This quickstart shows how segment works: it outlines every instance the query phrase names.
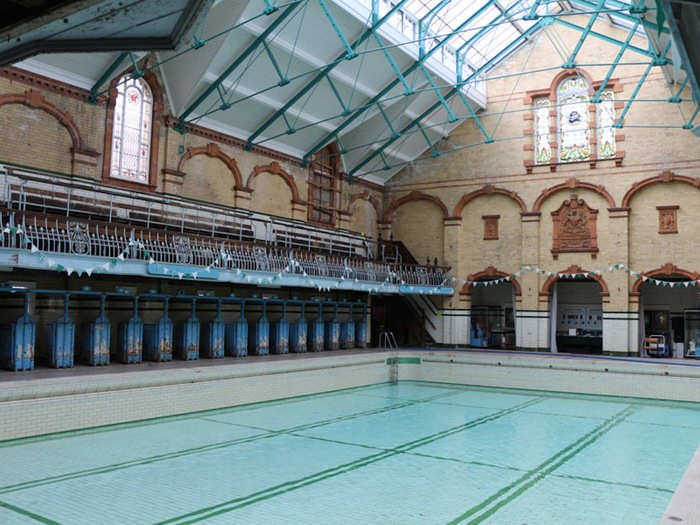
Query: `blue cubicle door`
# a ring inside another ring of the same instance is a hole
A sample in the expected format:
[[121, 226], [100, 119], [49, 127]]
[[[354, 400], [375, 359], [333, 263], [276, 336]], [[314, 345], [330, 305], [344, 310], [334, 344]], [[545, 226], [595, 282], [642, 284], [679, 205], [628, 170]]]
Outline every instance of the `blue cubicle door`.
[[225, 332], [225, 350], [227, 355], [238, 357], [246, 356], [248, 353], [248, 324], [245, 317], [240, 317], [237, 321], [226, 325]]
[[285, 354], [289, 352], [289, 330], [290, 326], [288, 321], [284, 318], [273, 324], [272, 343], [271, 352], [277, 354]]
[[35, 347], [36, 327], [30, 315], [26, 312], [14, 323], [8, 324], [0, 326], [0, 367], [14, 371], [34, 370], [34, 355]]
[[297, 321], [290, 324], [290, 350], [295, 353], [302, 353], [307, 351], [307, 323], [306, 319], [302, 318]]

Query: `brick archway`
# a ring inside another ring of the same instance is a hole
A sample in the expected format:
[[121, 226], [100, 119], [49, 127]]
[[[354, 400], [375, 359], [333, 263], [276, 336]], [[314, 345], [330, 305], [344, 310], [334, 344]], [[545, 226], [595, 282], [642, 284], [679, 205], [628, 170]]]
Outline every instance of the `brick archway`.
[[[696, 280], [700, 279], [700, 275], [699, 273], [679, 268], [671, 263], [666, 263], [660, 267], [641, 274], [644, 277], [655, 277], [661, 275], [679, 275], [687, 278], [690, 280]], [[631, 295], [638, 295], [642, 292], [640, 289], [645, 280], [641, 277], [634, 282], [631, 292]]]
[[604, 186], [581, 181], [575, 178], [570, 178], [565, 182], [546, 189], [539, 195], [533, 206], [533, 212], [541, 212], [541, 208], [545, 200], [558, 191], [567, 190], [572, 190], [578, 188], [582, 188], [591, 190], [603, 196], [606, 200], [609, 208], [615, 208], [615, 203], [613, 197]]
[[216, 143], [208, 143], [206, 146], [189, 148], [181, 158], [179, 162], [177, 170], [184, 173], [184, 165], [186, 161], [197, 155], [205, 155], [209, 157], [219, 159], [226, 165], [233, 176], [235, 181], [234, 190], [237, 190], [243, 188], [242, 176], [235, 160], [224, 153]]
[[552, 286], [556, 281], [560, 280], [559, 273], [574, 274], [583, 274], [587, 273], [589, 278], [593, 280], [599, 284], [601, 288], [601, 292], [600, 293], [601, 297], [606, 297], [610, 295], [607, 284], [600, 275], [588, 271], [576, 265], [573, 265], [562, 271], [554, 273], [548, 277], [544, 284], [540, 293], [541, 296], [551, 296], [552, 290]]
[[292, 193], [292, 201], [295, 203], [306, 204], [300, 198], [297, 186], [292, 175], [285, 171], [278, 162], [274, 161], [269, 164], [256, 166], [248, 177], [245, 190], [251, 192], [253, 191], [251, 184], [252, 180], [260, 174], [263, 173], [268, 173], [280, 176], [285, 182], [291, 191]]
[[440, 208], [443, 214], [443, 218], [448, 218], [448, 209], [441, 199], [432, 195], [417, 191], [412, 191], [406, 195], [392, 201], [384, 212], [383, 221], [385, 223], [390, 223], [391, 221], [392, 215], [398, 208], [407, 203], [413, 201], [425, 200], [432, 202]]
[[622, 204], [623, 207], [629, 207], [632, 198], [637, 192], [650, 185], [662, 183], [670, 183], [674, 182], [692, 185], [695, 189], [700, 189], [700, 178], [696, 178], [675, 174], [672, 172], [667, 170], [660, 175], [645, 179], [641, 181], [634, 183], [626, 193], [623, 199]]
[[[521, 296], [521, 286], [519, 282], [508, 273], [499, 270], [492, 266], [488, 266], [485, 270], [468, 275], [466, 281], [477, 281], [481, 279], [489, 280], [487, 278], [493, 278], [495, 279], [505, 277], [510, 277], [509, 281], [513, 286], [513, 292], [515, 296]], [[471, 295], [472, 291], [472, 287], [466, 282], [460, 291], [460, 295]]]
[[367, 189], [363, 192], [352, 195], [349, 201], [347, 208], [347, 212], [351, 214], [351, 209], [353, 204], [358, 200], [365, 200], [371, 203], [375, 210], [378, 219], [382, 217], [381, 210], [381, 206], [377, 198], [370, 194], [370, 193]]
[[93, 153], [86, 148], [78, 128], [70, 113], [62, 111], [57, 107], [46, 100], [40, 92], [31, 89], [22, 94], [8, 94], [0, 95], [0, 106], [11, 104], [20, 104], [35, 109], [39, 109], [56, 118], [66, 129], [71, 136], [73, 152], [83, 153], [86, 152]]
[[458, 203], [453, 210], [452, 217], [461, 217], [464, 207], [473, 200], [479, 197], [489, 195], [503, 195], [512, 199], [520, 206], [522, 212], [526, 212], [527, 208], [523, 199], [515, 192], [500, 188], [495, 187], [492, 185], [487, 185], [480, 189], [463, 195]]

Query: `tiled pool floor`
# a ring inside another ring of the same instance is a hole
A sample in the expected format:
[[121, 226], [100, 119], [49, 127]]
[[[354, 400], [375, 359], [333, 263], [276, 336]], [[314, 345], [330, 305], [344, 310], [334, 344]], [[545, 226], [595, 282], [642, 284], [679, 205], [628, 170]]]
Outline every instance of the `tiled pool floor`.
[[700, 441], [700, 406], [694, 404], [410, 382], [400, 382], [148, 421], [0, 443], [0, 523], [120, 524], [125, 523], [305, 523], [475, 523], [527, 525], [568, 524], [657, 524]]

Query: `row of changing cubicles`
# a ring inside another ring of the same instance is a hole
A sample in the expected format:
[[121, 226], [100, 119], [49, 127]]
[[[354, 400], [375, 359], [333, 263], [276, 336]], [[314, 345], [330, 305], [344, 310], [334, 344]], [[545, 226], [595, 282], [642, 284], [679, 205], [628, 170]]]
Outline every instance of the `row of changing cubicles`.
[[[24, 294], [24, 313], [13, 323], [0, 325], [0, 367], [14, 371], [33, 370], [36, 358], [35, 347], [37, 326], [30, 314], [30, 295], [62, 295], [64, 308], [63, 315], [56, 321], [48, 325], [47, 350], [43, 355], [49, 367], [62, 368], [73, 367], [76, 361], [89, 365], [108, 365], [112, 357], [123, 363], [137, 363], [143, 360], [161, 362], [175, 359], [195, 360], [200, 357], [217, 358], [236, 356], [295, 353], [367, 346], [366, 307], [365, 303], [270, 298], [189, 296], [183, 295], [171, 296], [153, 293], [138, 295], [84, 291], [34, 290], [12, 291]], [[111, 324], [106, 311], [106, 301], [111, 296], [133, 301], [133, 316], [117, 325], [116, 354], [111, 354]], [[100, 298], [100, 309], [96, 318], [77, 327], [69, 314], [70, 301], [73, 296]], [[162, 316], [156, 323], [144, 323], [139, 315], [139, 300], [158, 301], [164, 306]], [[191, 302], [191, 314], [186, 320], [175, 322], [167, 316], [170, 301]], [[197, 316], [197, 303], [216, 302], [216, 317], [202, 324]], [[225, 322], [222, 316], [222, 304], [235, 303], [240, 305], [240, 316], [232, 322]], [[257, 321], [249, 322], [246, 317], [246, 304], [261, 304], [262, 315]], [[281, 319], [271, 323], [267, 317], [267, 307], [271, 304], [282, 305]], [[300, 319], [291, 322], [287, 320], [287, 305], [299, 305], [302, 309]], [[338, 316], [339, 306], [348, 307], [349, 314], [346, 320], [341, 321]], [[316, 311], [316, 318], [306, 320], [306, 308], [312, 305]], [[324, 308], [333, 308], [333, 319], [324, 321], [323, 317]], [[362, 315], [357, 321], [354, 314], [361, 311]]]

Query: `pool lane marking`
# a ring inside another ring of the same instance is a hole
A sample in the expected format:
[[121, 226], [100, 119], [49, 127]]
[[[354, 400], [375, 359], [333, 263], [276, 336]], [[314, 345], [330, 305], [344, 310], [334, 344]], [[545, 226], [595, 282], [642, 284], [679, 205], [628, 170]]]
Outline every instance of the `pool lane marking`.
[[182, 457], [198, 453], [202, 453], [247, 443], [262, 439], [266, 439], [295, 432], [307, 430], [327, 425], [391, 411], [412, 406], [455, 394], [442, 392], [424, 400], [409, 401], [350, 414], [329, 419], [305, 424], [280, 430], [267, 430], [262, 433], [235, 439], [147, 457], [82, 470], [14, 484], [0, 487], [0, 494], [4, 494], [34, 487], [66, 481], [78, 478], [101, 474], [124, 469]]
[[[468, 524], [473, 525], [480, 523], [487, 518], [515, 499], [542, 479], [587, 447], [595, 442], [613, 428], [623, 421], [637, 409], [629, 404], [627, 407], [575, 441], [559, 451], [532, 470], [498, 491], [449, 522], [448, 525], [455, 525], [471, 518]], [[476, 513], [482, 513], [475, 517]]]
[[0, 507], [7, 509], [23, 516], [27, 517], [44, 524], [49, 525], [60, 525], [60, 523], [45, 517], [22, 508], [0, 500]]
[[[407, 452], [399, 451], [403, 454], [442, 461], [454, 462], [472, 466], [477, 466], [520, 472], [532, 472], [532, 469], [507, 465], [494, 464], [480, 461], [438, 455], [412, 451]], [[665, 488], [639, 484], [573, 475], [565, 474], [551, 474], [552, 477], [562, 478], [603, 484], [648, 490], [673, 494], [674, 490]], [[369, 445], [365, 444], [302, 434], [293, 433], [292, 436], [321, 441], [375, 450], [392, 451], [397, 449]], [[521, 413], [531, 413], [527, 410], [522, 410]]]
[[196, 419], [205, 414], [234, 413], [241, 412], [286, 404], [291, 404], [306, 401], [310, 399], [347, 395], [363, 389], [370, 390], [393, 384], [388, 381], [374, 384], [351, 387], [331, 391], [297, 395], [292, 397], [247, 403], [241, 405], [202, 410], [181, 414], [154, 417], [136, 421], [115, 423], [86, 428], [54, 432], [42, 435], [17, 438], [6, 440], [0, 440], [0, 449], [5, 448], [35, 443], [69, 438], [141, 427]]
[[217, 504], [206, 507], [159, 522], [155, 525], [164, 525], [173, 523], [188, 524], [196, 523], [264, 500], [270, 499], [282, 494], [300, 489], [306, 486], [353, 471], [414, 449], [463, 431], [498, 419], [540, 402], [543, 398], [536, 397], [520, 404], [485, 415], [467, 422], [417, 439], [398, 446], [392, 449], [367, 456], [296, 479], [286, 482]]

